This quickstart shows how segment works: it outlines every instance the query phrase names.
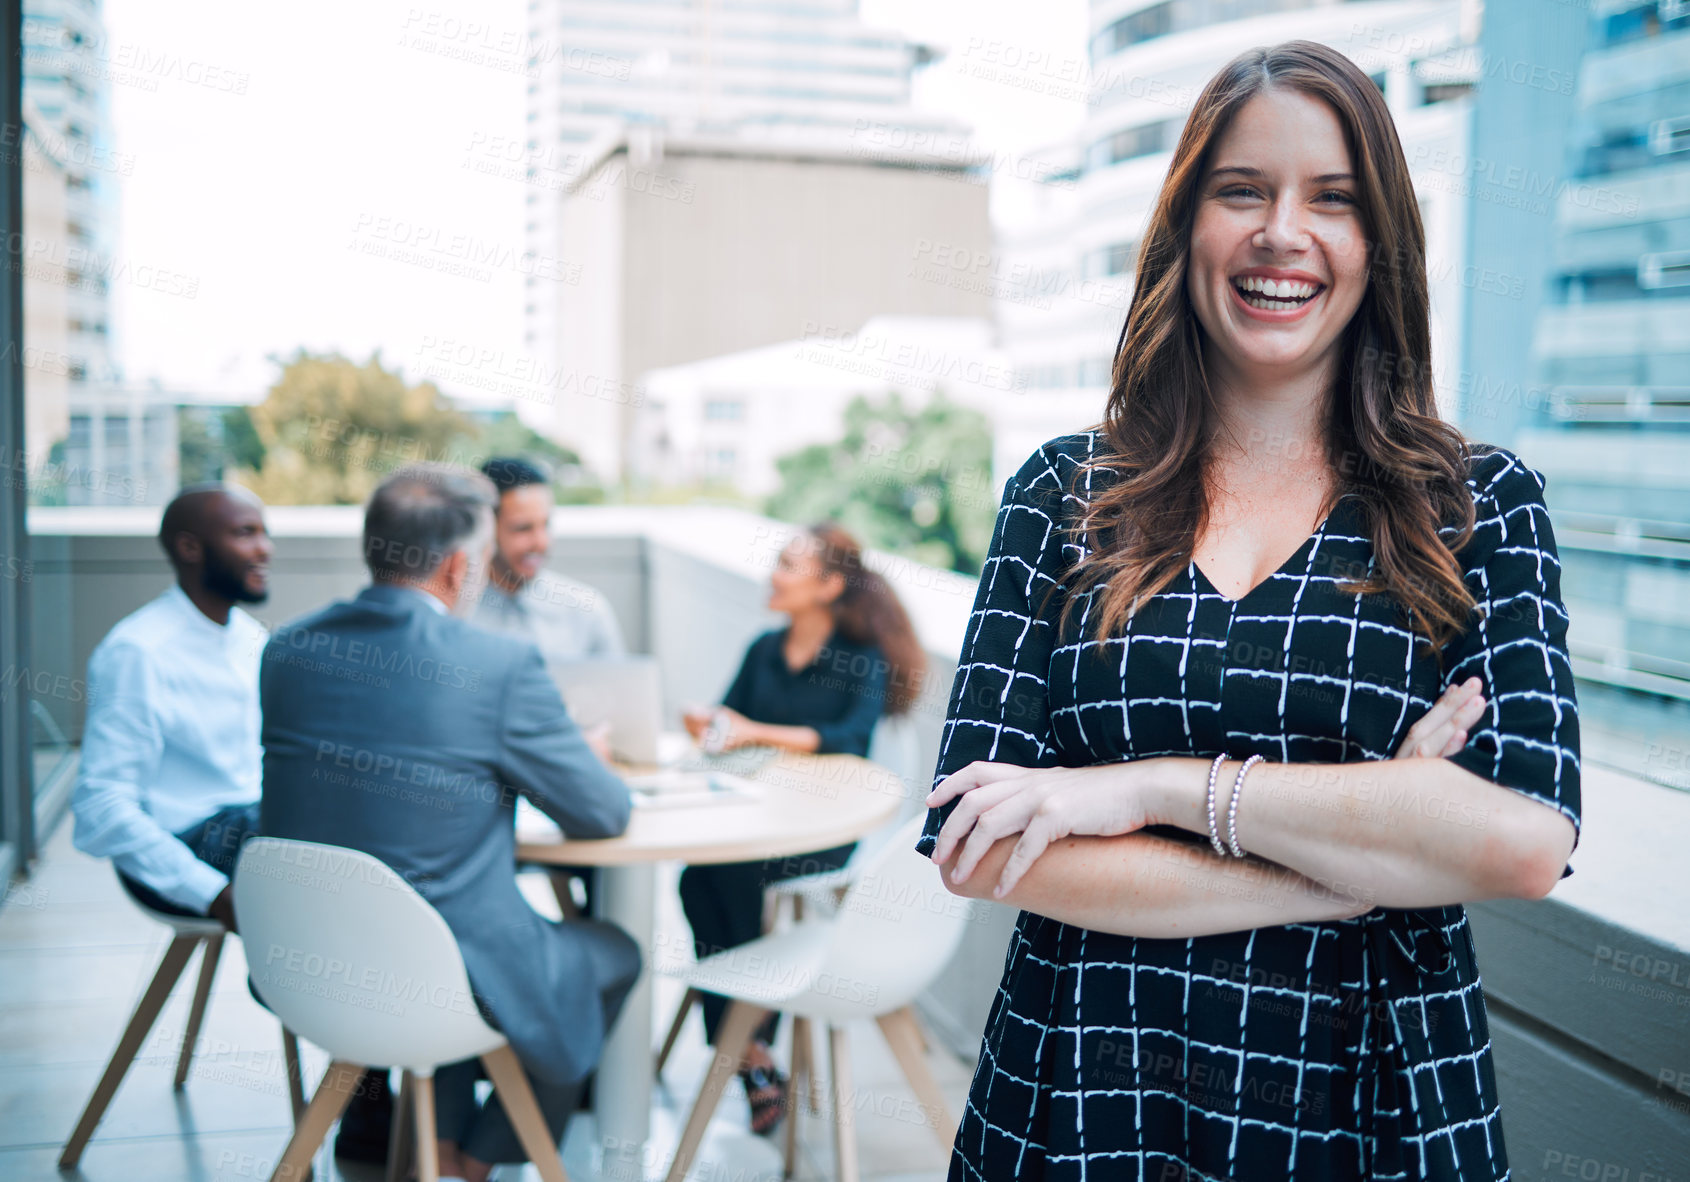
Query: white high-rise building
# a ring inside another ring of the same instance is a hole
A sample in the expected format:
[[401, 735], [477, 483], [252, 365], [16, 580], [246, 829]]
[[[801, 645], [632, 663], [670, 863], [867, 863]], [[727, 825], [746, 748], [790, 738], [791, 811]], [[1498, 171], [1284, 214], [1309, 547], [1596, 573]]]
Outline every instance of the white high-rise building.
[[999, 182], [1033, 188], [998, 225], [1006, 290], [996, 307], [1004, 347], [1027, 384], [1028, 396], [1006, 404], [997, 424], [996, 463], [1000, 472], [1012, 471], [1042, 440], [1098, 421], [1106, 399], [1114, 350], [1129, 306], [1138, 245], [1184, 123], [1201, 89], [1225, 62], [1246, 49], [1302, 38], [1329, 44], [1356, 60], [1378, 85], [1391, 109], [1416, 186], [1428, 241], [1434, 364], [1439, 397], [1453, 408], [1465, 276], [1461, 263], [1467, 200], [1461, 171], [1468, 166], [1469, 91], [1482, 70], [1475, 50], [1479, 0], [1092, 0], [1089, 27], [1089, 111], [1078, 138], [1047, 148], [1037, 182], [1000, 177]]
[[32, 495], [73, 504], [155, 503], [168, 495], [176, 473], [175, 409], [144, 392], [123, 389], [115, 356], [111, 282], [122, 269], [117, 249], [119, 187], [133, 162], [114, 148], [109, 99], [112, 58], [99, 0], [29, 0], [22, 18], [26, 183], [25, 234], [25, 357]]
[[921, 114], [909, 105], [912, 72], [933, 57], [931, 49], [857, 19], [854, 0], [670, 0], [637, 4], [599, 0], [535, 0], [530, 9], [528, 134], [522, 161], [528, 184], [527, 246], [536, 266], [525, 288], [525, 339], [535, 370], [555, 376], [559, 394], [548, 430], [579, 450], [599, 476], [615, 480], [641, 467], [628, 453], [642, 396], [635, 388], [646, 372], [793, 340], [818, 323], [853, 331], [875, 315], [978, 316], [989, 311], [990, 295], [921, 272], [926, 253], [989, 249], [984, 182], [967, 127], [946, 116]]
[[709, 133], [784, 138], [821, 129], [850, 133], [861, 121], [894, 118], [904, 126], [942, 132], [952, 128], [944, 118], [922, 118], [909, 110], [911, 71], [931, 59], [931, 51], [896, 32], [867, 26], [856, 18], [856, 0], [667, 0], [635, 4], [620, 0], [535, 0], [530, 7], [530, 149], [585, 143], [623, 123], [644, 124], [676, 134]]

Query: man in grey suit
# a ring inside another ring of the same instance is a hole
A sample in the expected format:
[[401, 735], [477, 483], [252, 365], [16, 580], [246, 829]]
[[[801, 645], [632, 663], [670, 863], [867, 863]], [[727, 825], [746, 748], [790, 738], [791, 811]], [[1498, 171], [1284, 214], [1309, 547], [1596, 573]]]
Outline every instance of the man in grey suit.
[[[362, 543], [373, 582], [356, 596], [277, 630], [264, 650], [260, 676], [263, 752], [262, 834], [356, 848], [387, 862], [437, 908], [459, 941], [475, 995], [522, 1060], [553, 1133], [559, 1138], [640, 967], [639, 949], [620, 928], [588, 920], [551, 924], [527, 905], [514, 878], [514, 806], [524, 795], [572, 837], [601, 838], [621, 833], [630, 815], [630, 794], [573, 724], [533, 642], [480, 630], [452, 612], [473, 607], [491, 550], [494, 486], [480, 474], [443, 465], [417, 465], [395, 472], [375, 490], [367, 510]], [[526, 1160], [500, 1104], [474, 1104], [475, 1064], [443, 1067], [436, 1076], [441, 1175], [484, 1180], [493, 1163]]]

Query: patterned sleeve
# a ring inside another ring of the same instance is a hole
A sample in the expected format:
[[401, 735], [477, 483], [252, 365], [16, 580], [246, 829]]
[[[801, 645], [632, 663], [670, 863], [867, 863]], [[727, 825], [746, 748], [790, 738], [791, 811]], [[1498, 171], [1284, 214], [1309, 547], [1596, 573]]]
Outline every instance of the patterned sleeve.
[[1446, 650], [1445, 688], [1477, 674], [1488, 704], [1466, 747], [1450, 759], [1477, 775], [1540, 800], [1568, 818], [1575, 827], [1575, 848], [1580, 824], [1580, 742], [1574, 682], [1567, 646], [1568, 617], [1560, 591], [1561, 567], [1543, 494], [1544, 478], [1507, 451], [1497, 449], [1475, 460], [1470, 481], [1476, 504], [1476, 529], [1472, 540], [1458, 557], [1477, 605], [1478, 621]]
[[[1053, 766], [1058, 762], [1050, 731], [1047, 680], [1061, 598], [1059, 588], [1065, 554], [1059, 529], [1063, 492], [1056, 472], [1042, 447], [1007, 481], [959, 659], [941, 739], [934, 784], [973, 761], [997, 761], [1032, 767]], [[916, 849], [929, 855], [935, 847], [938, 832], [953, 803], [930, 811]]]

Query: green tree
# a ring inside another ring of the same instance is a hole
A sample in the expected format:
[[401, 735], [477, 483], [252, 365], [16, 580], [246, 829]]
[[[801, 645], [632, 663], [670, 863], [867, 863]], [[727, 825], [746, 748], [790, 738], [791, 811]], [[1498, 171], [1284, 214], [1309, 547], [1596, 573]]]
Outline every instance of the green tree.
[[474, 451], [475, 429], [429, 381], [409, 386], [400, 374], [384, 367], [378, 352], [361, 365], [337, 355], [316, 356], [300, 350], [284, 367], [265, 399], [251, 410], [251, 421], [263, 449], [259, 465], [230, 474], [270, 504], [362, 504], [385, 475], [403, 464], [427, 460], [465, 462]]
[[256, 470], [262, 467], [265, 451], [247, 408], [242, 406], [220, 408], [197, 406], [179, 406], [177, 410], [180, 484], [185, 485], [222, 479], [228, 470]]
[[575, 450], [539, 434], [512, 411], [502, 410], [475, 416], [475, 424], [477, 431], [476, 448], [482, 458], [508, 456], [541, 461], [552, 470], [554, 491], [560, 503], [573, 504], [603, 503], [605, 491], [594, 479]]
[[764, 506], [769, 515], [800, 524], [834, 518], [866, 544], [917, 561], [971, 575], [978, 574], [989, 544], [999, 498], [991, 477], [991, 429], [984, 415], [935, 396], [917, 409], [908, 408], [894, 392], [881, 402], [855, 397], [844, 413], [844, 436], [836, 443], [806, 447], [776, 460], [783, 484]]

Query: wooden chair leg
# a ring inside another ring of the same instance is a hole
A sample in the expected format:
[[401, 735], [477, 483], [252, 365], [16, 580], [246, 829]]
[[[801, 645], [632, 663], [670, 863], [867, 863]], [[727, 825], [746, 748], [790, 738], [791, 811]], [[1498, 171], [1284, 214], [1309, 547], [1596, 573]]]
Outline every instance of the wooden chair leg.
[[699, 990], [689, 987], [685, 993], [659, 1051], [655, 1063], [655, 1073], [661, 1075], [687, 1017], [695, 1004], [700, 1003], [702, 995]]
[[727, 1082], [740, 1068], [745, 1049], [757, 1027], [768, 1014], [768, 1010], [745, 1001], [735, 1000], [730, 1005], [719, 1027], [709, 1070], [690, 1113], [667, 1177], [667, 1182], [683, 1182]]
[[926, 1109], [929, 1126], [946, 1150], [954, 1143], [957, 1127], [957, 1121], [935, 1079], [925, 1057], [919, 1023], [912, 1007], [906, 1007], [877, 1017], [877, 1023], [921, 1105]]
[[439, 1176], [434, 1081], [432, 1074], [412, 1076], [415, 1163], [418, 1182], [438, 1182]]
[[413, 1074], [408, 1070], [402, 1072], [399, 1094], [395, 1099], [387, 1153], [386, 1182], [404, 1182], [413, 1164], [414, 1141], [415, 1087]]
[[783, 1178], [790, 1179], [795, 1175], [797, 1154], [797, 1128], [801, 1089], [808, 1092], [807, 1101], [812, 1108], [817, 1104], [808, 1062], [809, 1042], [808, 1018], [793, 1017], [789, 1089], [783, 1155]]
[[810, 1113], [820, 1115], [820, 1091], [817, 1061], [813, 1040], [813, 1026], [809, 1019], [794, 1017], [793, 1022], [793, 1056], [791, 1077], [795, 1084], [802, 1074]]
[[143, 995], [108, 1064], [62, 1152], [58, 1163], [61, 1170], [74, 1169], [101, 1118], [199, 941], [199, 936], [176, 936], [168, 947], [152, 980]]
[[198, 1038], [225, 938], [222, 933], [205, 937], [199, 976], [188, 1016], [173, 1082], [174, 1090], [180, 1090], [184, 1087], [191, 1065], [194, 1046]]
[[829, 1025], [830, 1056], [837, 1182], [858, 1182], [859, 1177], [857, 1148], [854, 1124], [850, 1110], [853, 1099], [853, 1082], [846, 1028]]
[[554, 869], [546, 871], [564, 922], [584, 918], [574, 899], [571, 885], [575, 875], [563, 870]]
[[291, 1108], [295, 1124], [299, 1121], [306, 1109], [302, 1069], [297, 1036], [284, 1025], [282, 1029], [282, 1041], [285, 1068]]
[[529, 1082], [517, 1056], [508, 1044], [480, 1056], [495, 1092], [525, 1152], [544, 1182], [569, 1182], [556, 1144], [533, 1095]]
[[300, 1119], [271, 1177], [271, 1182], [299, 1182], [309, 1175], [312, 1159], [336, 1120], [342, 1115], [365, 1069], [360, 1065], [341, 1060], [330, 1062], [316, 1091]]

